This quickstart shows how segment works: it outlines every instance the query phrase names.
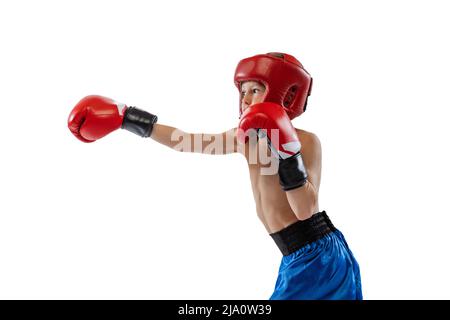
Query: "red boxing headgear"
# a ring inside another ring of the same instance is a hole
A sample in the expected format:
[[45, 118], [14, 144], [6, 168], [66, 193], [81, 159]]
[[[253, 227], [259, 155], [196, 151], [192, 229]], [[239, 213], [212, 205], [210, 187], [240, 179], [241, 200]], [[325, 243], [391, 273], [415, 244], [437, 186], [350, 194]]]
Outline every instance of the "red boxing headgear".
[[[299, 61], [294, 57], [290, 55], [282, 53], [268, 53], [258, 55], [241, 60], [236, 69], [234, 79], [236, 85], [239, 91], [241, 90], [241, 83], [244, 81], [258, 81], [264, 84], [266, 89], [264, 101], [276, 103], [284, 107], [290, 119], [292, 119], [302, 114], [306, 109], [307, 99], [310, 94], [312, 86], [312, 78]], [[240, 110], [240, 114], [242, 113], [241, 102], [241, 96], [239, 103]]]

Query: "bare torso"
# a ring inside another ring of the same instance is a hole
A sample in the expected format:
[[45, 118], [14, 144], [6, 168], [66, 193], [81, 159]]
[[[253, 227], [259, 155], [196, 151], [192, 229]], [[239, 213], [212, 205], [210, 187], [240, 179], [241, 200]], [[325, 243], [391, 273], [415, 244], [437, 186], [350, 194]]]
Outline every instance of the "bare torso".
[[[269, 233], [276, 232], [303, 218], [297, 216], [291, 208], [285, 192], [280, 187], [278, 174], [266, 175], [262, 174], [261, 169], [269, 167], [271, 164], [265, 164], [260, 161], [250, 161], [250, 156], [251, 152], [256, 152], [264, 150], [268, 156], [270, 155], [268, 149], [266, 139], [260, 139], [255, 143], [246, 143], [244, 155], [246, 157], [248, 165], [253, 193], [256, 206], [257, 215]], [[302, 156], [306, 165], [311, 157], [308, 152], [311, 148], [309, 146], [311, 133], [296, 129], [302, 146]], [[318, 193], [319, 183], [320, 185], [320, 170], [315, 169], [316, 173], [311, 177]], [[318, 213], [318, 200], [314, 211]]]

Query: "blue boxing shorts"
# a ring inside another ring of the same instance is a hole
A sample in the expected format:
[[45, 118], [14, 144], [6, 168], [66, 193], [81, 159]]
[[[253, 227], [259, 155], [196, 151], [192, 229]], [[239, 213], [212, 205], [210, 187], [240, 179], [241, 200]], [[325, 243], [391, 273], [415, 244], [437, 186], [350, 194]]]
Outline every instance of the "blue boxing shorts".
[[342, 233], [333, 226], [325, 211], [322, 211], [303, 221], [298, 221], [282, 230], [271, 235], [283, 255], [274, 291], [270, 299], [276, 300], [362, 300], [361, 280], [359, 266], [350, 249]]

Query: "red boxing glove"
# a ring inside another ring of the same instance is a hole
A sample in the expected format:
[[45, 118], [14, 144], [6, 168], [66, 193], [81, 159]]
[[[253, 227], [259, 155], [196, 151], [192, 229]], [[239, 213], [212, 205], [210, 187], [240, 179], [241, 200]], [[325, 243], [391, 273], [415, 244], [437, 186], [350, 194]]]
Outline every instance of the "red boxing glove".
[[80, 140], [84, 142], [92, 142], [103, 137], [111, 132], [120, 128], [124, 128], [143, 137], [149, 137], [153, 128], [153, 124], [158, 120], [156, 116], [147, 112], [134, 107], [128, 107], [124, 104], [115, 102], [111, 99], [105, 97], [94, 95], [86, 97], [79, 101], [70, 114], [68, 121], [68, 126], [71, 132]]
[[289, 117], [283, 107], [277, 104], [268, 102], [264, 102], [253, 105], [243, 112], [239, 126], [240, 131], [238, 137], [240, 142], [244, 142], [247, 135], [242, 133], [250, 129], [254, 129], [258, 131], [258, 136], [267, 135], [268, 140], [272, 153], [278, 157], [279, 161], [279, 167], [278, 172], [280, 179], [280, 183], [285, 191], [297, 188], [303, 186], [306, 182], [307, 175], [300, 152], [301, 146], [296, 131], [291, 122]]
[[80, 140], [84, 142], [92, 142], [103, 137], [111, 132], [116, 130], [121, 127], [127, 106], [116, 102], [108, 98], [92, 95], [84, 98], [75, 106], [69, 116], [68, 122], [68, 126], [71, 132]]

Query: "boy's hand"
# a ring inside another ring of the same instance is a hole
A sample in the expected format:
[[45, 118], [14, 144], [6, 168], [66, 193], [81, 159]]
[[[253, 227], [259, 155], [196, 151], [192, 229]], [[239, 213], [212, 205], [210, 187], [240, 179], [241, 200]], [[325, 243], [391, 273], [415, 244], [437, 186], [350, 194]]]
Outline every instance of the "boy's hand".
[[92, 142], [103, 137], [119, 128], [126, 129], [143, 137], [150, 137], [153, 125], [157, 121], [157, 117], [147, 112], [134, 107], [128, 107], [124, 104], [118, 103], [108, 98], [96, 95], [92, 95], [86, 97], [79, 101], [70, 114], [68, 121], [68, 126], [71, 132], [80, 140], [84, 142]]

